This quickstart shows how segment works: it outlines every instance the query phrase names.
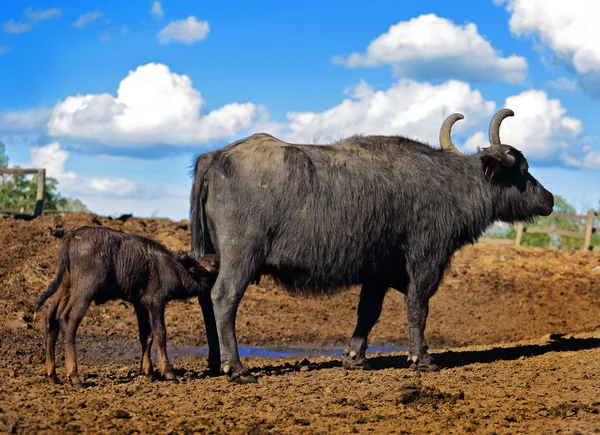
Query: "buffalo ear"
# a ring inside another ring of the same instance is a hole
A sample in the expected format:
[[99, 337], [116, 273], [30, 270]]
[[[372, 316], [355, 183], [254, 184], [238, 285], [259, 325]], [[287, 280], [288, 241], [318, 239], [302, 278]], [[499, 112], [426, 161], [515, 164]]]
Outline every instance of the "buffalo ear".
[[500, 173], [503, 168], [499, 161], [492, 156], [484, 154], [481, 158], [482, 163], [482, 167], [484, 175], [487, 181], [491, 182]]

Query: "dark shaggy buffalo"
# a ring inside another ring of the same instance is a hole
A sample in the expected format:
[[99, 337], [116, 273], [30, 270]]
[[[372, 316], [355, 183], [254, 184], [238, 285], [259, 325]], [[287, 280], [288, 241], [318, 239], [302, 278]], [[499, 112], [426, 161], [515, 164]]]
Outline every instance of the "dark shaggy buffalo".
[[[45, 373], [49, 382], [57, 382], [55, 363], [55, 345], [61, 328], [64, 336], [65, 362], [67, 376], [74, 386], [83, 386], [78, 374], [75, 347], [76, 331], [91, 302], [101, 304], [109, 300], [122, 299], [133, 303], [137, 317], [142, 354], [141, 373], [150, 377], [152, 373], [151, 347], [154, 339], [157, 343], [160, 374], [166, 379], [177, 382], [166, 353], [166, 330], [164, 322], [164, 308], [169, 300], [198, 296], [204, 311], [209, 339], [209, 352], [219, 352], [215, 329], [210, 330], [209, 321], [213, 314], [209, 296], [218, 272], [218, 256], [211, 255], [194, 260], [186, 254], [177, 256], [158, 242], [132, 234], [106, 228], [90, 227], [80, 227], [69, 232], [64, 236], [59, 251], [58, 274], [35, 304], [36, 313], [48, 298], [58, 291], [58, 295], [47, 314], [46, 323], [46, 354]], [[218, 355], [209, 354], [209, 363], [218, 364]]]
[[362, 284], [356, 328], [344, 354], [343, 365], [347, 367], [364, 367], [368, 334], [378, 319], [387, 289], [391, 287], [404, 293], [409, 327], [408, 361], [414, 369], [438, 370], [428, 352], [424, 335], [430, 297], [434, 294], [453, 253], [465, 244], [474, 242], [493, 221], [513, 222], [529, 220], [537, 215], [547, 216], [553, 211], [553, 196], [528, 172], [528, 164], [521, 151], [500, 142], [499, 127], [503, 119], [514, 114], [510, 109], [503, 109], [494, 116], [490, 124], [490, 146], [473, 155], [464, 155], [457, 151], [450, 139], [450, 127], [463, 115], [453, 114], [445, 121], [440, 132], [442, 150], [401, 136], [354, 136], [329, 146], [298, 145], [285, 143], [267, 134], [257, 134], [197, 158], [191, 200], [192, 256], [215, 252], [220, 255], [220, 272], [211, 294], [218, 330], [222, 371], [236, 382], [256, 382], [244, 371], [238, 355], [235, 327], [236, 310], [248, 284], [268, 272], [292, 293], [329, 293], [349, 285]]

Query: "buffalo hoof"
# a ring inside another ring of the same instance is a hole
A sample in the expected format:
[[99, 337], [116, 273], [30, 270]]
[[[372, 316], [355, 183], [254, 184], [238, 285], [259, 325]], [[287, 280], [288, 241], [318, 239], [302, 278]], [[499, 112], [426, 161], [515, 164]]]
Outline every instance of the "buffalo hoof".
[[435, 364], [434, 364], [432, 359], [430, 358], [432, 360], [427, 362], [423, 361], [414, 362], [410, 361], [410, 369], [421, 372], [439, 372], [440, 368]]
[[349, 370], [370, 370], [371, 367], [365, 357], [357, 358], [352, 358], [348, 356], [344, 356], [342, 360], [342, 367]]
[[205, 371], [205, 375], [208, 377], [218, 377], [222, 375], [222, 373], [219, 368], [210, 367]]
[[227, 375], [228, 382], [232, 382], [238, 384], [254, 384], [258, 383], [257, 379], [253, 376], [247, 373], [239, 373], [241, 374], [237, 374]]

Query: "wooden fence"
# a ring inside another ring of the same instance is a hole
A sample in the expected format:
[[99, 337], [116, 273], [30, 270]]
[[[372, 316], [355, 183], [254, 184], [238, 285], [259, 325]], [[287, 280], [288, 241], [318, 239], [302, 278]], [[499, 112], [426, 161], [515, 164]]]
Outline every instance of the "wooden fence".
[[[45, 192], [46, 170], [44, 169], [0, 168], [0, 174], [17, 175], [37, 174], [37, 185], [36, 202], [33, 214], [33, 218], [42, 215], [44, 202]], [[25, 215], [24, 210], [19, 210], [3, 208], [0, 208], [0, 213], [19, 215]]]
[[581, 249], [585, 251], [594, 249], [591, 244], [593, 234], [597, 232], [598, 228], [594, 227], [595, 218], [600, 216], [600, 211], [588, 210], [587, 215], [573, 215], [561, 213], [552, 213], [549, 217], [557, 217], [577, 220], [581, 221], [585, 219], [586, 223], [585, 227], [583, 231], [573, 231], [550, 227], [530, 226], [520, 223], [516, 225], [516, 237], [514, 240], [510, 239], [504, 239], [493, 237], [482, 237], [479, 241], [499, 245], [512, 245], [517, 246], [521, 245], [522, 240], [525, 233], [533, 234], [537, 233], [548, 234], [556, 234], [554, 235], [584, 239], [583, 244]]

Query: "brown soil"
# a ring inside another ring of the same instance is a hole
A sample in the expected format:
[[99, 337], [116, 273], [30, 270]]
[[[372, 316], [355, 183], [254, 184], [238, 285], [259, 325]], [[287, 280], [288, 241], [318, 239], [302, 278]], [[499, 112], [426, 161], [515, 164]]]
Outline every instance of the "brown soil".
[[[45, 217], [31, 221], [0, 219], [0, 431], [20, 433], [73, 431], [119, 433], [147, 432], [174, 433], [210, 432], [279, 433], [355, 432], [434, 433], [600, 433], [600, 254], [477, 244], [457, 253], [437, 295], [431, 301], [427, 338], [443, 371], [421, 374], [405, 369], [405, 354], [377, 355], [372, 358], [373, 371], [344, 371], [338, 358], [252, 358], [245, 361], [259, 380], [258, 385], [233, 386], [223, 378], [205, 378], [205, 359], [188, 356], [173, 359], [181, 385], [153, 381], [133, 376], [139, 364], [137, 329], [132, 307], [118, 301], [90, 308], [78, 332], [79, 371], [88, 387], [80, 392], [65, 384], [53, 387], [42, 382], [43, 320], [32, 316], [33, 303], [55, 274], [58, 246], [62, 232], [79, 225], [103, 225], [152, 237], [175, 249], [188, 249], [189, 233], [186, 220], [178, 223], [160, 219], [133, 219], [113, 220], [82, 214], [59, 217]], [[312, 299], [293, 298], [280, 290], [267, 278], [258, 286], [250, 286], [240, 308], [237, 322], [240, 345], [298, 345], [345, 345], [354, 328], [358, 288], [332, 297]], [[166, 317], [170, 346], [205, 346], [203, 320], [196, 300], [169, 303]], [[404, 345], [407, 333], [402, 294], [390, 290], [381, 319], [372, 332], [371, 343]], [[61, 361], [63, 347], [59, 345], [57, 355]], [[59, 377], [64, 380], [64, 370], [59, 367]]]

